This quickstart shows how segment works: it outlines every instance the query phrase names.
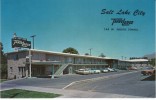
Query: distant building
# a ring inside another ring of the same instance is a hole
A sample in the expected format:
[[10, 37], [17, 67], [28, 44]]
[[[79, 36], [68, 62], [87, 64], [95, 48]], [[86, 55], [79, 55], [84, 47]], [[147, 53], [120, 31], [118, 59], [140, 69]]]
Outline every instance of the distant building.
[[130, 60], [127, 60], [125, 61], [130, 62], [131, 66], [133, 67], [137, 67], [138, 68], [143, 67], [150, 66], [149, 63], [148, 59], [134, 59]]

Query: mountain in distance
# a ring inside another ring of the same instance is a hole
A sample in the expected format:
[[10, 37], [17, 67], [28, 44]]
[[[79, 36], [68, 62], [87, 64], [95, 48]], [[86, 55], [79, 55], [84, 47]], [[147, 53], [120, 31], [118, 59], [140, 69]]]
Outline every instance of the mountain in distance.
[[151, 54], [144, 55], [144, 57], [148, 57], [146, 58], [151, 59], [156, 58], [156, 52], [155, 52]]

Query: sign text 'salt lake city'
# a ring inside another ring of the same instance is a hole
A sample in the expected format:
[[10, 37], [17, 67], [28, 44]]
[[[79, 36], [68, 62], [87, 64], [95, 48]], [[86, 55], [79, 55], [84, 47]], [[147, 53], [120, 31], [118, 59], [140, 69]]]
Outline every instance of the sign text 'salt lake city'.
[[130, 16], [135, 17], [139, 16], [143, 16], [142, 17], [146, 15], [146, 13], [142, 10], [137, 9], [133, 11], [127, 10], [125, 10], [121, 9], [116, 11], [111, 9], [102, 9], [101, 12], [102, 15], [114, 15], [119, 16], [121, 17], [114, 18], [110, 18], [111, 22], [111, 24], [109, 25], [113, 26], [117, 24], [123, 26], [119, 28], [109, 27], [104, 27], [104, 30], [109, 31], [109, 30], [114, 31], [114, 30], [119, 31], [137, 31], [140, 29], [136, 28], [128, 27], [128, 28], [125, 26], [131, 26], [136, 23], [135, 22], [135, 21], [130, 19], [130, 18], [128, 19], [124, 17], [127, 16], [125, 17]]

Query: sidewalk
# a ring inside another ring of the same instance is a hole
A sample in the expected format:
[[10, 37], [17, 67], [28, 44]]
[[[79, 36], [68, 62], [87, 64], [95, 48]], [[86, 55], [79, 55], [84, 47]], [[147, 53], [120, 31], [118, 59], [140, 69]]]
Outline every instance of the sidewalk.
[[63, 95], [57, 98], [140, 98], [142, 97], [128, 95], [114, 94], [105, 93], [95, 92], [86, 91], [70, 90], [59, 89], [49, 88], [34, 87], [30, 86], [23, 86], [19, 87], [16, 87], [16, 89], [22, 89], [35, 91], [44, 92], [59, 94], [61, 94]]

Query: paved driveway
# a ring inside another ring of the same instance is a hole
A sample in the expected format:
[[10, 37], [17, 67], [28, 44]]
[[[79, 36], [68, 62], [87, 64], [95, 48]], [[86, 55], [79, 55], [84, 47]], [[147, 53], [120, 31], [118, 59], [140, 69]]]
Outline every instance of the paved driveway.
[[[64, 95], [60, 97], [65, 98], [82, 98], [80, 97], [87, 98], [103, 98], [105, 97], [110, 98], [108, 97], [117, 98], [115, 97], [122, 98], [127, 98], [154, 97], [155, 92], [154, 90], [155, 88], [154, 83], [156, 83], [152, 81], [142, 82], [140, 80], [145, 78], [145, 77], [140, 75], [140, 72], [134, 72], [120, 71], [122, 72], [103, 73], [99, 74], [87, 75], [65, 75], [58, 78], [53, 79], [39, 78], [33, 78], [14, 80], [8, 81], [1, 83], [1, 90], [13, 88], [30, 90], [44, 92], [48, 92], [60, 94]], [[73, 82], [75, 84], [69, 85], [69, 84]], [[67, 86], [68, 85], [70, 86], [64, 89], [63, 88]], [[81, 81], [84, 80], [86, 81]], [[74, 82], [77, 81], [79, 82]], [[88, 80], [89, 78], [89, 82]]]
[[53, 79], [47, 78], [32, 78], [22, 79], [7, 81], [2, 83], [1, 85], [1, 89], [12, 88], [10, 87], [26, 86], [32, 86], [39, 87], [52, 88], [61, 89], [68, 85], [69, 84], [74, 81], [77, 81], [87, 79], [102, 77], [104, 76], [115, 75], [123, 73], [125, 73], [128, 71], [121, 71], [119, 72], [102, 73], [100, 74], [82, 75], [67, 75], [61, 76], [58, 78]]

